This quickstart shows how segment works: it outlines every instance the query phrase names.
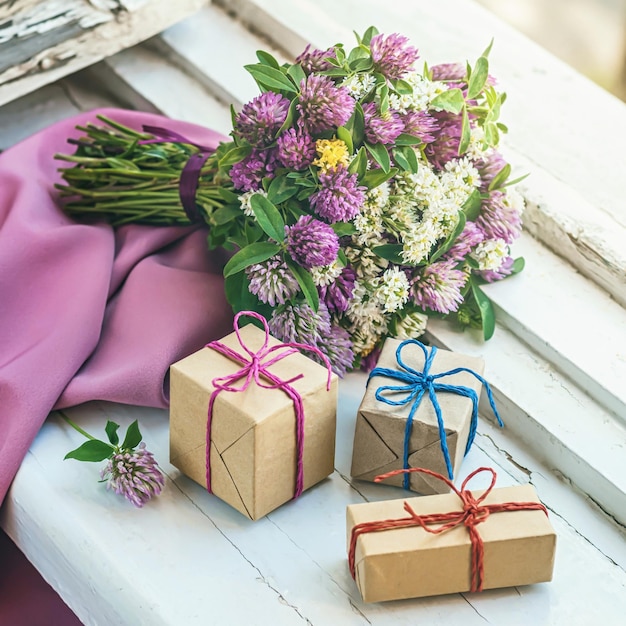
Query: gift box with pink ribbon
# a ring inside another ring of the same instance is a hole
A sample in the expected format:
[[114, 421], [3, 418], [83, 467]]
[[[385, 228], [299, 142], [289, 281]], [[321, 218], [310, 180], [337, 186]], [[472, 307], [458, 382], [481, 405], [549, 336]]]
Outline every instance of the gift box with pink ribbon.
[[[407, 473], [421, 473], [444, 483], [452, 493], [347, 506], [347, 536], [349, 569], [365, 602], [375, 602], [462, 592], [477, 592], [488, 589], [517, 586], [550, 581], [553, 573], [556, 544], [556, 534], [549, 520], [547, 510], [530, 484], [495, 488], [496, 474], [492, 468], [482, 467], [471, 473], [459, 489], [441, 474], [421, 468], [394, 471], [378, 476], [376, 482]], [[471, 491], [466, 487], [474, 477], [485, 473], [492, 478], [487, 490]]]
[[[170, 461], [182, 472], [251, 519], [260, 518], [322, 480], [334, 471], [334, 460], [338, 380], [325, 356], [310, 346], [293, 343], [282, 343], [270, 336], [265, 319], [257, 313], [241, 312], [235, 316], [234, 332], [170, 366]], [[261, 325], [262, 329], [253, 324], [240, 327], [241, 317], [253, 318]], [[319, 358], [324, 366], [305, 356], [303, 351]]]

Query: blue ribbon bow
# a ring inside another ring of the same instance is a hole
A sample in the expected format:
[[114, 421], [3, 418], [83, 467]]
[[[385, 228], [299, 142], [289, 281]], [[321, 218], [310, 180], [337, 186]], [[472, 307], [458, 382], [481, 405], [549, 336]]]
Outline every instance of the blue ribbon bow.
[[[412, 404], [407, 420], [405, 430], [403, 458], [403, 469], [409, 469], [409, 445], [413, 419], [423, 397], [427, 392], [436, 413], [440, 438], [441, 449], [445, 460], [449, 479], [453, 481], [453, 471], [441, 409], [436, 393], [441, 392], [453, 393], [471, 399], [473, 405], [470, 429], [465, 452], [467, 454], [475, 438], [478, 420], [478, 407], [479, 397], [475, 390], [465, 386], [444, 384], [435, 380], [462, 372], [470, 373], [481, 382], [485, 389], [489, 402], [500, 427], [504, 426], [496, 407], [490, 386], [484, 378], [469, 368], [460, 367], [436, 374], [428, 374], [438, 349], [433, 346], [429, 352], [426, 346], [417, 340], [411, 339], [402, 342], [396, 350], [396, 360], [401, 370], [376, 367], [370, 374], [368, 380], [376, 376], [383, 376], [400, 381], [405, 384], [397, 385], [384, 385], [379, 387], [375, 394], [377, 400], [392, 406], [400, 406]], [[404, 347], [411, 344], [417, 345], [423, 352], [425, 360], [423, 370], [419, 371], [412, 368], [403, 361], [401, 353]], [[403, 476], [403, 487], [408, 490], [410, 477], [408, 473]], [[393, 400], [383, 394], [387, 393], [394, 395], [404, 394], [399, 400]]]

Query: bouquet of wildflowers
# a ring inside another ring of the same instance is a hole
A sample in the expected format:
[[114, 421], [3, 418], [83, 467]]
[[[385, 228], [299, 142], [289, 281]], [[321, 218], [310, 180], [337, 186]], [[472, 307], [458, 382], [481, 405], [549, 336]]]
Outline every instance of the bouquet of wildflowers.
[[[488, 48], [472, 66], [456, 64], [417, 67], [418, 52], [401, 34], [381, 35], [372, 26], [350, 51], [340, 43], [326, 50], [306, 49], [293, 64], [281, 65], [267, 52], [257, 52], [258, 64], [246, 66], [262, 92], [233, 116], [232, 139], [211, 152], [159, 129], [139, 133], [105, 119], [106, 126], [86, 125], [75, 155], [58, 155], [74, 165], [63, 170], [67, 212], [78, 216], [105, 215], [113, 223], [187, 224], [199, 218], [209, 226], [209, 248], [221, 247], [233, 252], [224, 269], [226, 295], [234, 310], [255, 310], [266, 316], [273, 335], [284, 341], [312, 344], [327, 354], [338, 374], [369, 362], [387, 335], [405, 339], [422, 335], [429, 316], [450, 317], [462, 326], [482, 327], [486, 339], [494, 332], [494, 312], [481, 286], [523, 269], [523, 259], [512, 260], [509, 245], [520, 235], [523, 200], [511, 187], [511, 168], [497, 150], [500, 134], [507, 129], [498, 119], [504, 99], [488, 71]], [[192, 176], [192, 207], [180, 192]]]

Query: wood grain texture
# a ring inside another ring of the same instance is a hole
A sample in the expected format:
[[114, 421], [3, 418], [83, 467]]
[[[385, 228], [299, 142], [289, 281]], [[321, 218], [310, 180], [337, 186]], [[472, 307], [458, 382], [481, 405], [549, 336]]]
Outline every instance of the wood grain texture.
[[0, 3], [0, 105], [91, 64], [149, 37], [200, 8], [206, 0], [105, 0], [47, 0], [41, 3], [27, 0]]

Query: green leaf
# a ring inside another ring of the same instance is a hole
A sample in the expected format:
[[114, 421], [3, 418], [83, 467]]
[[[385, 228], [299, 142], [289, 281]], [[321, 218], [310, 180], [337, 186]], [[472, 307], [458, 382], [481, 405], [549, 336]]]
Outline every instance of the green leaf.
[[519, 273], [524, 269], [525, 265], [525, 260], [523, 257], [519, 257], [515, 259], [511, 269], [511, 275], [513, 275]]
[[487, 58], [492, 48], [494, 41], [494, 39], [492, 38], [488, 46], [482, 54], [481, 57], [483, 57]]
[[317, 312], [319, 307], [319, 296], [317, 290], [310, 273], [304, 268], [288, 258], [286, 260], [287, 264], [297, 281], [308, 303], [315, 312]]
[[463, 155], [469, 147], [471, 137], [469, 119], [466, 107], [463, 107], [462, 116], [462, 125], [461, 136], [459, 144], [458, 153], [459, 156]]
[[127, 430], [125, 438], [121, 446], [122, 449], [133, 449], [141, 442], [142, 438], [139, 428], [137, 419], [129, 425]]
[[218, 165], [221, 168], [227, 168], [240, 161], [245, 157], [249, 155], [251, 151], [251, 146], [240, 146], [242, 147], [237, 147], [230, 150], [219, 160]]
[[400, 166], [402, 170], [409, 172], [412, 170], [408, 161], [401, 151], [395, 148], [392, 152], [394, 162]]
[[81, 461], [94, 462], [98, 462], [111, 457], [115, 452], [115, 448], [107, 443], [97, 440], [88, 440], [76, 449], [66, 454], [63, 460], [70, 459], [75, 459]]
[[387, 173], [380, 169], [367, 171], [360, 181], [360, 183], [370, 189], [377, 187], [391, 178], [399, 172], [398, 168], [393, 167]]
[[319, 74], [330, 76], [340, 77], [344, 77], [348, 75], [347, 71], [341, 68], [329, 68], [331, 69], [324, 70], [319, 72]]
[[421, 139], [417, 137], [408, 134], [402, 133], [404, 134], [399, 135], [395, 142], [395, 146], [402, 146], [409, 145], [407, 146], [416, 145], [422, 143]]
[[117, 432], [119, 425], [112, 421], [108, 420], [105, 427], [105, 431], [107, 435], [108, 439], [111, 444], [115, 446], [119, 443], [119, 438]]
[[363, 46], [359, 45], [351, 50], [347, 59], [348, 64], [349, 64], [358, 59], [363, 58], [369, 58], [370, 54], [367, 48]]
[[279, 204], [292, 197], [298, 192], [298, 188], [294, 182], [293, 182], [285, 176], [278, 176], [273, 179], [268, 188], [268, 200], [276, 205]]
[[218, 192], [221, 198], [226, 202], [230, 204], [234, 204], [239, 203], [239, 196], [232, 191], [223, 187], [218, 187]]
[[244, 271], [228, 276], [224, 282], [225, 293], [227, 300], [235, 313], [245, 310], [255, 310], [259, 303], [256, 297], [249, 290], [249, 281]]
[[455, 114], [460, 113], [464, 106], [465, 102], [462, 91], [458, 88], [452, 88], [440, 94], [433, 99], [430, 104], [431, 107], [451, 112]]
[[245, 65], [244, 67], [258, 83], [271, 89], [276, 89], [294, 93], [298, 91], [291, 81], [278, 69], [261, 64]]
[[472, 293], [480, 312], [482, 322], [483, 334], [485, 340], [489, 340], [493, 336], [495, 329], [495, 312], [492, 304], [490, 300], [487, 296], [474, 281], [474, 280], [470, 278]]
[[278, 69], [280, 68], [278, 61], [268, 52], [261, 50], [256, 51], [256, 55], [261, 64]]
[[363, 58], [359, 58], [353, 61], [349, 64], [350, 69], [355, 72], [361, 72], [370, 70], [373, 66], [373, 60], [368, 57]]
[[504, 186], [503, 184], [503, 188], [515, 185], [525, 179], [531, 174], [527, 173], [515, 179], [508, 181]]
[[389, 172], [390, 166], [390, 159], [387, 148], [382, 144], [378, 143], [373, 145], [366, 142], [364, 145], [373, 158], [380, 166], [385, 173]]
[[257, 219], [259, 225], [267, 235], [277, 242], [283, 242], [285, 235], [285, 223], [280, 213], [275, 205], [267, 198], [260, 194], [253, 194], [250, 199], [250, 205]]
[[355, 158], [351, 162], [348, 168], [350, 174], [357, 173], [359, 179], [362, 179], [365, 175], [367, 171], [367, 153], [364, 147], [361, 147], [358, 152]]
[[334, 232], [340, 237], [355, 234], [356, 230], [355, 226], [349, 222], [337, 222], [331, 225]]
[[268, 242], [253, 243], [239, 250], [226, 264], [224, 268], [224, 278], [240, 272], [251, 265], [267, 260], [277, 254], [281, 250], [278, 245]]
[[366, 30], [361, 40], [364, 45], [369, 46], [370, 43], [373, 36], [377, 35], [379, 33], [378, 29], [374, 26], [372, 25]]
[[380, 100], [379, 105], [380, 114], [384, 116], [387, 112], [389, 108], [389, 87], [384, 83], [377, 89], [378, 95]]
[[218, 209], [212, 213], [211, 218], [211, 222], [217, 225], [227, 224], [229, 222], [243, 215], [242, 209], [238, 206], [225, 206]]
[[356, 103], [354, 111], [351, 117], [346, 124], [346, 128], [350, 131], [352, 136], [353, 146], [358, 146], [363, 143], [365, 126], [364, 123], [364, 115], [363, 110], [360, 104]]
[[342, 126], [337, 128], [337, 135], [338, 139], [342, 140], [347, 146], [349, 154], [352, 154], [354, 150], [353, 141], [351, 132], [346, 128]]
[[481, 56], [477, 61], [472, 71], [468, 86], [467, 98], [473, 100], [480, 94], [488, 78], [488, 61], [485, 56]]
[[293, 64], [288, 68], [287, 72], [290, 77], [294, 80], [296, 86], [299, 88], [302, 81], [306, 79], [306, 75], [302, 67], [298, 64]]
[[429, 262], [432, 263], [438, 259], [450, 249], [464, 228], [466, 223], [466, 218], [463, 211], [459, 211], [457, 224], [451, 234], [447, 237], [443, 243], [429, 258]]
[[397, 264], [404, 264], [404, 261], [401, 255], [403, 248], [402, 244], [384, 244], [373, 248], [373, 252], [377, 255], [382, 258], [390, 261]]
[[417, 173], [418, 169], [418, 161], [417, 156], [415, 151], [412, 147], [408, 146], [402, 146], [396, 150], [401, 153], [409, 164], [409, 171], [412, 173]]
[[402, 80], [394, 80], [396, 81], [391, 81], [391, 83], [395, 92], [401, 95], [409, 95], [413, 93], [413, 88], [409, 82]]
[[492, 191], [501, 188], [504, 184], [509, 176], [511, 172], [511, 168], [510, 164], [506, 164], [496, 175], [492, 180], [487, 190]]
[[478, 216], [479, 215], [482, 203], [482, 198], [479, 189], [474, 189], [467, 199], [463, 205], [462, 209], [466, 217], [467, 221], [475, 221]]
[[298, 103], [298, 99], [294, 98], [291, 102], [289, 107], [287, 116], [285, 120], [276, 134], [276, 137], [281, 135], [285, 130], [291, 126], [295, 117], [296, 109]]

